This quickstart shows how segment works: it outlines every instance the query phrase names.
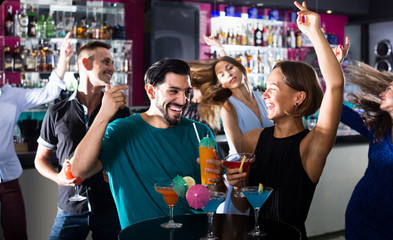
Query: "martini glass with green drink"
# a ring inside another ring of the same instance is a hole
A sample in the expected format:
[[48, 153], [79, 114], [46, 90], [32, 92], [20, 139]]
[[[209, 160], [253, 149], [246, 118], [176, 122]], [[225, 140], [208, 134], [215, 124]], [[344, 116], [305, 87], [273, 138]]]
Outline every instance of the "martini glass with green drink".
[[262, 237], [266, 235], [261, 231], [258, 223], [259, 213], [261, 207], [265, 202], [270, 195], [273, 190], [273, 189], [269, 187], [265, 187], [261, 184], [258, 186], [250, 186], [242, 188], [241, 191], [245, 196], [254, 209], [255, 219], [255, 226], [253, 230], [248, 233], [248, 235], [250, 235], [254, 237]]

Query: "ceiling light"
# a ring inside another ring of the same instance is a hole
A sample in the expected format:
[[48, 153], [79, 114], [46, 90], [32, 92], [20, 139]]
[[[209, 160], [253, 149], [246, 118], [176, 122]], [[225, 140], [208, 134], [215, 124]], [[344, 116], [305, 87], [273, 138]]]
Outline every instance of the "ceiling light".
[[332, 10], [327, 10], [326, 13], [328, 14], [332, 14]]

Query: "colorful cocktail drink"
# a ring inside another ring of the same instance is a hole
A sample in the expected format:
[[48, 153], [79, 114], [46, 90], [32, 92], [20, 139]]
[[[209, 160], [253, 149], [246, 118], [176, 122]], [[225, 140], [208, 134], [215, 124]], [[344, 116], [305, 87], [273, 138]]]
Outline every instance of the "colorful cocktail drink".
[[166, 182], [162, 183], [156, 183], [154, 186], [156, 191], [161, 194], [163, 195], [164, 199], [169, 208], [169, 216], [170, 218], [168, 222], [166, 223], [161, 224], [161, 227], [166, 228], [178, 228], [182, 227], [182, 223], [175, 223], [173, 220], [173, 209], [178, 199], [178, 195], [175, 192], [173, 188], [173, 182]]
[[[75, 178], [72, 173], [71, 169], [72, 161], [73, 163], [73, 158], [71, 158], [71, 160], [66, 159], [65, 161], [64, 168], [64, 173], [66, 177], [67, 180], [71, 180], [75, 179]], [[78, 186], [79, 185], [75, 186], [75, 192], [74, 196], [70, 197], [69, 200], [70, 201], [82, 201], [86, 199], [86, 197], [84, 196], [79, 195], [78, 190]], [[78, 178], [75, 182], [75, 184], [82, 180]]]
[[261, 207], [265, 202], [270, 195], [273, 190], [272, 188], [268, 187], [263, 187], [263, 188], [255, 186], [251, 186], [249, 187], [245, 187], [241, 189], [242, 192], [245, 196], [254, 209], [255, 217], [255, 228], [251, 231], [248, 234], [255, 237], [261, 237], [265, 235], [261, 231], [259, 227], [258, 221], [259, 215], [259, 211]]
[[163, 194], [164, 200], [168, 206], [172, 205], [173, 206], [175, 205], [178, 199], [178, 196], [173, 189], [173, 186], [169, 187], [156, 187], [155, 190], [159, 193]]
[[215, 159], [214, 152], [213, 154], [213, 149], [215, 149], [215, 144], [214, 140], [208, 137], [205, 137], [200, 141], [199, 146], [199, 158], [200, 162], [201, 178], [201, 183], [204, 184], [212, 184], [212, 182], [208, 181], [208, 178], [215, 178], [216, 176], [215, 174], [206, 172], [206, 168], [212, 168], [212, 169], [216, 168], [216, 166], [212, 164], [208, 164], [207, 161], [209, 159]]
[[[239, 173], [247, 172], [249, 167], [255, 160], [255, 155], [252, 153], [235, 153], [237, 154], [232, 154], [228, 156], [224, 159], [224, 164], [226, 168], [239, 168]], [[244, 197], [243, 193], [239, 192], [234, 194], [235, 197]], [[244, 181], [242, 178], [241, 182], [241, 186], [244, 187]]]
[[207, 236], [204, 238], [199, 239], [202, 240], [208, 240], [219, 239], [213, 235], [212, 228], [212, 224], [213, 216], [215, 212], [218, 207], [223, 201], [226, 197], [226, 193], [221, 192], [213, 190], [210, 190], [210, 198], [207, 204], [203, 208], [205, 212], [206, 212], [208, 216], [208, 220], [209, 228]]

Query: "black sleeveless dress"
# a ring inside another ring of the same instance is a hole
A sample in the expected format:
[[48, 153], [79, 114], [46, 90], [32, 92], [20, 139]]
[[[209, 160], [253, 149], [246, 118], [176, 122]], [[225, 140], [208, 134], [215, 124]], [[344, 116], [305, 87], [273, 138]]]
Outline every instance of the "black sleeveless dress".
[[301, 140], [309, 133], [308, 129], [289, 137], [283, 138], [277, 138], [273, 137], [274, 127], [265, 128], [261, 133], [255, 150], [256, 156], [256, 161], [250, 166], [249, 186], [258, 186], [261, 182], [264, 186], [273, 188], [273, 191], [261, 209], [260, 215], [264, 217], [281, 221], [288, 223], [298, 228], [302, 234], [302, 239], [307, 239], [305, 227], [305, 223], [316, 186], [309, 178], [302, 165], [300, 155], [299, 148]]

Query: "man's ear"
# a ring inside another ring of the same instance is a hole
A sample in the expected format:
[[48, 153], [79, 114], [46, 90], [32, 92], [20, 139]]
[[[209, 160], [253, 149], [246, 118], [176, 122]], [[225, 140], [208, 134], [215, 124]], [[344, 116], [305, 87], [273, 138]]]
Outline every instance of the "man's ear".
[[89, 62], [87, 58], [83, 58], [82, 61], [82, 63], [85, 69], [87, 70], [91, 70], [91, 67], [89, 66]]
[[149, 83], [145, 85], [145, 89], [148, 96], [151, 100], [154, 99], [155, 99], [156, 89], [152, 84]]

